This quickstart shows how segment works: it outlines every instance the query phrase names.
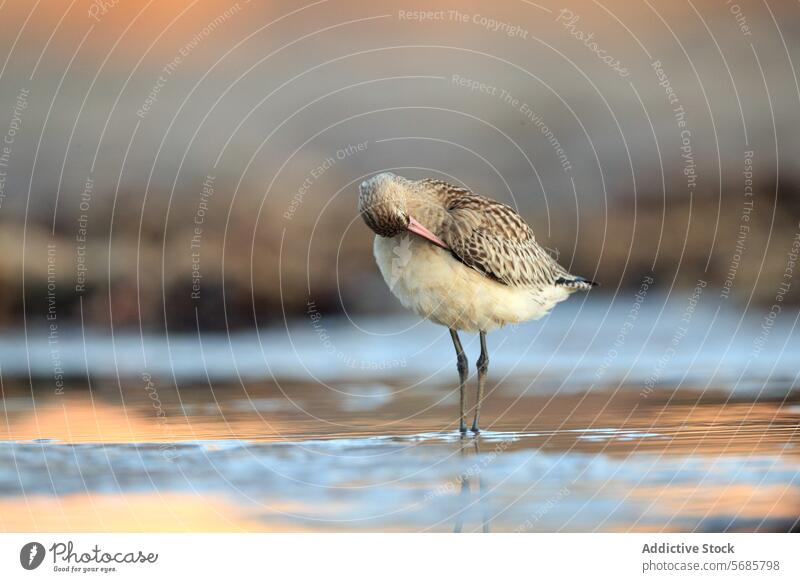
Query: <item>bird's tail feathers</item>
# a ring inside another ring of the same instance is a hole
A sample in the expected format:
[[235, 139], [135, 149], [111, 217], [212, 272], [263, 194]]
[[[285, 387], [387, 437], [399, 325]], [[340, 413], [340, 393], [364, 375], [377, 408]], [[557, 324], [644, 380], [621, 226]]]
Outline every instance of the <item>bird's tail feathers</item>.
[[585, 278], [577, 276], [571, 276], [563, 277], [556, 278], [555, 285], [559, 286], [563, 286], [573, 290], [588, 290], [595, 286], [599, 286], [599, 283], [585, 279]]

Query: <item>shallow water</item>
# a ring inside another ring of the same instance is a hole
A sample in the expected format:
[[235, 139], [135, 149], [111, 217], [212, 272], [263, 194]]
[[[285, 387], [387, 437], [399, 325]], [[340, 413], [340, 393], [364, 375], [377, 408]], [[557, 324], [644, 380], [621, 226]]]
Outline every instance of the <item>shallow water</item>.
[[[76, 342], [65, 329], [56, 350], [67, 379], [62, 392], [54, 389], [51, 351], [32, 334], [27, 345], [5, 338], [0, 353], [3, 398], [0, 416], [0, 531], [221, 531], [797, 531], [800, 512], [800, 394], [795, 387], [797, 335], [789, 318], [776, 321], [763, 352], [752, 351], [759, 333], [759, 316], [738, 320], [723, 312], [697, 314], [673, 351], [669, 351], [682, 305], [666, 307], [670, 317], [643, 311], [621, 345], [613, 346], [631, 306], [573, 306], [540, 323], [491, 335], [492, 360], [481, 436], [462, 438], [455, 432], [458, 396], [450, 347], [438, 328], [404, 319], [355, 323], [384, 326], [366, 337], [348, 320], [326, 320], [327, 342], [306, 322], [254, 335], [153, 338], [125, 334]], [[466, 340], [471, 356], [476, 342]]]
[[399, 394], [388, 384], [385, 394], [373, 387], [376, 405], [356, 412], [339, 397], [315, 398], [315, 387], [297, 388], [291, 405], [275, 385], [249, 386], [246, 399], [233, 387], [210, 390], [199, 387], [180, 398], [162, 386], [162, 416], [156, 416], [147, 394], [127, 397], [123, 408], [118, 394], [93, 392], [38, 399], [34, 415], [29, 397], [7, 395], [0, 458], [0, 525], [5, 530], [289, 530], [514, 531], [745, 530], [784, 531], [794, 528], [800, 506], [800, 452], [797, 435], [800, 405], [796, 396], [784, 401], [727, 400], [727, 395], [654, 393], [643, 403], [638, 395], [605, 393], [549, 396], [522, 395], [510, 385], [494, 389], [485, 411], [488, 431], [462, 439], [451, 427], [458, 401], [449, 385], [428, 386]]

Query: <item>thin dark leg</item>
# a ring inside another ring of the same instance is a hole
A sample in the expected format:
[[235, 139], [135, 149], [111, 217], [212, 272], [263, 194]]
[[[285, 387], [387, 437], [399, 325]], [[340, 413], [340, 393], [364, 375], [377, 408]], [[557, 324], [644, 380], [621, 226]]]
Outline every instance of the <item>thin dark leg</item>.
[[478, 384], [477, 397], [474, 420], [472, 427], [472, 431], [476, 433], [480, 432], [479, 423], [480, 410], [484, 394], [486, 378], [489, 363], [488, 350], [486, 344], [486, 333], [481, 330], [480, 335], [481, 353], [477, 362], [478, 376]]
[[468, 371], [468, 361], [456, 330], [450, 328], [450, 332], [457, 355], [457, 366], [460, 382], [460, 418], [459, 429], [462, 434], [466, 432], [466, 386]]

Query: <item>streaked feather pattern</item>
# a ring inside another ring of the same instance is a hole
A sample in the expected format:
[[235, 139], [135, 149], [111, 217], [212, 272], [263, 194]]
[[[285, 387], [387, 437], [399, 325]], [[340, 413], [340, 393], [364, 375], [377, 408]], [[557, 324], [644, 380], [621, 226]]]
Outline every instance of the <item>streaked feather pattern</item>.
[[494, 279], [509, 286], [536, 288], [558, 285], [576, 290], [589, 288], [594, 284], [572, 275], [559, 265], [547, 251], [536, 242], [533, 231], [515, 210], [506, 205], [439, 180], [423, 180], [418, 183], [441, 200], [447, 211], [447, 217], [443, 220], [438, 234], [448, 245], [456, 257], [465, 264]]

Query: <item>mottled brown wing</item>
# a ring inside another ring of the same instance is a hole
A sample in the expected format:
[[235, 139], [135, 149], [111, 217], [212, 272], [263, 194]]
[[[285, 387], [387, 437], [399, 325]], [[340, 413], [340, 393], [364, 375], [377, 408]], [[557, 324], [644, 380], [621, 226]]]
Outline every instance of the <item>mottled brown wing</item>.
[[509, 286], [542, 287], [556, 284], [559, 279], [572, 277], [536, 242], [533, 232], [518, 213], [508, 206], [478, 195], [462, 193], [452, 197], [447, 206], [450, 219], [445, 226], [444, 239], [458, 258], [467, 265]]

